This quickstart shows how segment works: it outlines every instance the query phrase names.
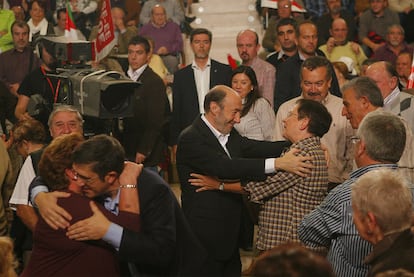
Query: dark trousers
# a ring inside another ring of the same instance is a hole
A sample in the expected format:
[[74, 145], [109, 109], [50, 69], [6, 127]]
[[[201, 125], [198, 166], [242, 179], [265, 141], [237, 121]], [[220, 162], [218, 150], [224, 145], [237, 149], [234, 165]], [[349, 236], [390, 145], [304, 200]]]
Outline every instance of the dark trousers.
[[219, 276], [226, 277], [240, 277], [241, 275], [241, 270], [242, 266], [241, 262], [240, 255], [238, 248], [234, 250], [234, 252], [230, 259], [224, 261], [218, 260], [216, 260], [212, 261], [212, 262], [211, 270], [209, 270], [209, 274], [210, 276], [221, 277]]

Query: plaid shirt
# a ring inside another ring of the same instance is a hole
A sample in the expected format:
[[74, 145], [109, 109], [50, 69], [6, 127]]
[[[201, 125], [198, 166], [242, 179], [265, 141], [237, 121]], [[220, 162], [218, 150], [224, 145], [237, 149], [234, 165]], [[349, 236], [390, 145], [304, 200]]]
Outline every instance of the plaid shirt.
[[303, 1], [308, 14], [312, 17], [314, 17], [319, 18], [320, 17], [324, 14], [327, 9], [326, 2], [325, 0], [305, 0]]
[[320, 137], [311, 137], [293, 144], [290, 148], [297, 148], [301, 150], [299, 155], [314, 157], [312, 162], [314, 165], [311, 175], [305, 178], [285, 171], [279, 171], [262, 182], [249, 182], [244, 189], [250, 193], [250, 201], [257, 203], [263, 204], [259, 216], [259, 228], [257, 246], [258, 250], [267, 250], [286, 242], [299, 242], [297, 231], [298, 226], [304, 216], [318, 206], [323, 200], [327, 194], [328, 175], [326, 162], [324, 153], [320, 146]]

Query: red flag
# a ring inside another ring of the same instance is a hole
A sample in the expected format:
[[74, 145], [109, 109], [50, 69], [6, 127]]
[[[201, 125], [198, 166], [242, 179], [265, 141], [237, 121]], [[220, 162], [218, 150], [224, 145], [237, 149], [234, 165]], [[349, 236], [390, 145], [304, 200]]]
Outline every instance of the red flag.
[[235, 59], [233, 58], [231, 54], [228, 54], [227, 57], [228, 62], [230, 66], [233, 70], [239, 66], [240, 66], [241, 63]]
[[97, 60], [100, 60], [107, 56], [115, 45], [116, 43], [115, 39], [114, 28], [112, 20], [111, 11], [110, 0], [103, 0], [99, 23], [98, 37], [94, 41], [96, 52], [95, 50]]
[[78, 38], [76, 30], [76, 26], [73, 19], [71, 8], [69, 1], [67, 1], [66, 4], [66, 13], [65, 32], [65, 37], [75, 40], [78, 40]]
[[413, 58], [411, 70], [410, 74], [408, 78], [407, 90], [408, 89], [414, 88], [414, 58]]

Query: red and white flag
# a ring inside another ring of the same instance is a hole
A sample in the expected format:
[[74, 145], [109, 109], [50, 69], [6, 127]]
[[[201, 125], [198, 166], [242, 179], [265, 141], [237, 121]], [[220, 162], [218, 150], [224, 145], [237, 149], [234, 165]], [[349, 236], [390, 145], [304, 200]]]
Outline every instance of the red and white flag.
[[[275, 9], [279, 8], [278, 7], [278, 0], [262, 0], [261, 3], [261, 7], [265, 7]], [[300, 5], [300, 4], [295, 1], [291, 1], [291, 10], [292, 12], [296, 12], [305, 13], [306, 11], [306, 9]]]
[[65, 28], [65, 32], [64, 36], [69, 39], [74, 40], [78, 40], [77, 32], [75, 23], [74, 22], [70, 4], [69, 1], [66, 1], [66, 17]]
[[94, 41], [96, 57], [98, 61], [102, 59], [108, 55], [112, 49], [116, 44], [114, 29], [111, 13], [111, 9], [110, 0], [103, 0], [102, 5], [99, 22], [99, 28], [97, 37]]
[[409, 89], [414, 88], [414, 58], [413, 58], [411, 70], [410, 74], [408, 78], [408, 82], [407, 87]]

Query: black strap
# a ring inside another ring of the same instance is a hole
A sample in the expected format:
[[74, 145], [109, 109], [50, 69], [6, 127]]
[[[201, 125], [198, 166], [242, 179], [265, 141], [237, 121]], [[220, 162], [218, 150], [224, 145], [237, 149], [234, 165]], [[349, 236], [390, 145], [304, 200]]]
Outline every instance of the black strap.
[[29, 65], [28, 72], [26, 73], [30, 73], [32, 71], [33, 67], [34, 52], [33, 51], [31, 47], [29, 47], [30, 52]]
[[42, 154], [44, 150], [44, 148], [40, 149], [31, 153], [30, 154], [32, 161], [33, 168], [37, 177], [38, 174], [38, 165], [41, 158]]

